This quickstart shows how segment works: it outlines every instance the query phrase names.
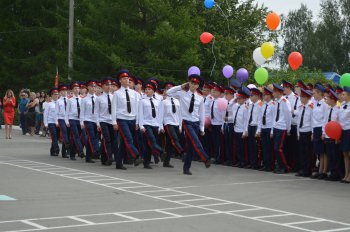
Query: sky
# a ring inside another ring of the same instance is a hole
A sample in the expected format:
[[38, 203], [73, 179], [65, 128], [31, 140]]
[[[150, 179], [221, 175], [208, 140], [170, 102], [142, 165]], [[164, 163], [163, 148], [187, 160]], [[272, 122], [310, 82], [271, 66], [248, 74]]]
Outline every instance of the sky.
[[299, 9], [302, 3], [306, 5], [311, 11], [312, 9], [313, 15], [314, 17], [318, 15], [320, 10], [320, 4], [322, 0], [256, 0], [259, 4], [263, 4], [271, 10], [279, 14], [288, 14], [289, 11]]

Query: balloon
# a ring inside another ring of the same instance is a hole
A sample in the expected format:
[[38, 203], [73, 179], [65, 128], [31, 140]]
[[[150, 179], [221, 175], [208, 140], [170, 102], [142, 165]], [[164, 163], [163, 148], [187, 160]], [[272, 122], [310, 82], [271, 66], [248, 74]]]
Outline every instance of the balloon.
[[205, 7], [208, 9], [210, 9], [214, 7], [215, 3], [215, 1], [213, 0], [205, 0], [204, 3]]
[[222, 72], [225, 78], [231, 78], [234, 72], [234, 70], [232, 66], [228, 65], [227, 65], [223, 68]]
[[208, 128], [211, 124], [211, 120], [209, 116], [206, 116], [205, 119], [205, 123], [204, 123], [206, 128]]
[[236, 74], [237, 79], [242, 83], [248, 80], [249, 76], [249, 75], [248, 71], [244, 68], [242, 68], [238, 70]]
[[[331, 121], [327, 123], [325, 127], [325, 131], [326, 135], [332, 139], [337, 140], [339, 140], [341, 137], [342, 132], [342, 128], [340, 124], [338, 122], [334, 121]], [[348, 140], [347, 142], [349, 142]]]
[[261, 49], [261, 54], [262, 54], [264, 58], [268, 59], [272, 57], [274, 55], [275, 47], [274, 49], [274, 44], [270, 42], [266, 42], [262, 44]]
[[256, 85], [252, 84], [248, 84], [250, 85], [247, 85], [247, 88], [251, 89], [252, 88], [257, 88]]
[[263, 65], [266, 61], [266, 60], [262, 54], [261, 53], [261, 48], [259, 47], [260, 48], [256, 48], [253, 53], [253, 58], [256, 64], [259, 66]]
[[341, 87], [350, 87], [350, 73], [346, 73], [342, 75], [340, 79], [340, 83]]
[[254, 77], [256, 81], [259, 85], [261, 85], [265, 84], [268, 79], [269, 73], [268, 75], [268, 71], [264, 68], [259, 68], [255, 71], [254, 76]]
[[211, 42], [214, 37], [211, 33], [207, 32], [205, 32], [200, 35], [200, 40], [203, 44], [207, 44]]
[[201, 75], [199, 74], [201, 73], [199, 68], [197, 66], [193, 66], [189, 68], [188, 71], [188, 76], [192, 75], [193, 74]]
[[217, 101], [217, 106], [219, 110], [220, 111], [222, 112], [226, 110], [228, 105], [228, 104], [227, 100], [223, 98], [219, 98]]
[[299, 68], [303, 61], [303, 59], [302, 55], [298, 52], [293, 52], [289, 55], [288, 60], [288, 62], [291, 68], [295, 71]]
[[269, 29], [273, 31], [277, 29], [280, 23], [280, 16], [277, 14], [273, 12], [272, 12], [268, 14], [266, 18], [266, 23]]

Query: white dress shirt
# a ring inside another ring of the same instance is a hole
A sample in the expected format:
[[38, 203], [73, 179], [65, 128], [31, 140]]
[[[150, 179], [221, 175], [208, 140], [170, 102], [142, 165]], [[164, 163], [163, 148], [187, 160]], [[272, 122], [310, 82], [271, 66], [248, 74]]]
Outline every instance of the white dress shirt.
[[[248, 126], [258, 126], [259, 124], [259, 119], [261, 115], [261, 111], [263, 104], [261, 101], [258, 101], [254, 103], [253, 102], [249, 105], [248, 109], [247, 122], [246, 132], [248, 132]], [[252, 115], [252, 120], [250, 124], [249, 125], [250, 115]], [[253, 108], [253, 113], [252, 111]], [[254, 109], [253, 107], [254, 105]]]
[[[288, 134], [290, 132], [291, 126], [291, 116], [290, 105], [288, 101], [285, 97], [282, 97], [276, 101], [275, 113], [274, 124], [273, 128], [281, 130], [287, 130]], [[279, 117], [277, 122], [276, 120], [278, 112], [279, 110]], [[270, 132], [273, 133], [273, 132], [274, 131]], [[278, 106], [279, 104], [279, 108]]]
[[[159, 123], [158, 110], [159, 101], [151, 96], [143, 99], [139, 102], [138, 118], [138, 122], [140, 129], [144, 129], [144, 125], [159, 127]], [[153, 102], [154, 108], [156, 114], [154, 118], [152, 115], [152, 110], [151, 101]]]
[[[96, 103], [96, 98], [97, 98], [95, 94], [91, 95], [89, 92], [86, 97], [82, 99], [81, 103], [81, 107], [80, 122], [82, 126], [84, 123], [84, 121], [95, 122], [96, 124], [96, 120], [95, 115], [92, 111], [93, 107], [92, 102], [92, 100]], [[96, 104], [95, 105], [96, 108]]]
[[[219, 98], [212, 100], [210, 106], [210, 116], [209, 116], [211, 120], [211, 124], [214, 125], [223, 125], [224, 121], [225, 113], [226, 115], [226, 110], [222, 111], [219, 110], [217, 102], [218, 102]], [[213, 106], [213, 118], [211, 118], [211, 110]], [[226, 102], [226, 99], [225, 100]]]
[[227, 113], [227, 121], [224, 123], [232, 123], [233, 121], [233, 115], [232, 108], [231, 106], [236, 103], [234, 103], [234, 99], [230, 99], [232, 100], [228, 101], [228, 105], [226, 110], [225, 113], [225, 118]]
[[327, 111], [328, 107], [328, 106], [324, 101], [323, 99], [319, 101], [314, 100], [314, 105], [312, 117], [312, 127], [315, 128], [319, 127], [323, 127], [324, 121], [325, 112]]
[[338, 122], [339, 120], [339, 112], [340, 110], [338, 106], [336, 105], [332, 107], [328, 106], [327, 110], [324, 113], [324, 122], [322, 127], [323, 135], [325, 135], [325, 138], [330, 138], [326, 135], [325, 131], [325, 128], [326, 124], [330, 121], [334, 121]]
[[[192, 93], [191, 91], [186, 91], [182, 90], [181, 86], [175, 86], [167, 91], [167, 94], [172, 97], [178, 98], [180, 102], [181, 114], [182, 119], [185, 120], [193, 122], [200, 122], [200, 131], [204, 133], [204, 98], [196, 93], [198, 92]], [[193, 93], [195, 97], [193, 112], [191, 114], [189, 111], [190, 104]]]
[[341, 125], [343, 130], [349, 130], [350, 128], [350, 102], [343, 102], [340, 108], [339, 113], [339, 122]]
[[78, 115], [77, 99], [78, 99], [79, 105], [80, 108], [81, 106], [81, 97], [79, 96], [74, 96], [68, 100], [66, 114], [66, 124], [69, 124], [69, 120], [80, 120], [79, 116]]
[[299, 120], [298, 119], [297, 114], [296, 116], [295, 112], [301, 104], [300, 97], [292, 92], [290, 95], [286, 96], [290, 104], [292, 117], [291, 122], [292, 125], [297, 125]]
[[[112, 105], [112, 123], [113, 125], [117, 124], [117, 119], [130, 120], [136, 120], [137, 113], [138, 109], [139, 95], [136, 91], [128, 88], [124, 88], [123, 86], [115, 92], [113, 96]], [[126, 89], [127, 90], [130, 100], [131, 112], [129, 113], [127, 109]]]
[[67, 97], [61, 97], [56, 101], [57, 113], [58, 119], [61, 119], [65, 120], [66, 118], [66, 107], [64, 102], [64, 98], [65, 99], [68, 106], [68, 101]]
[[98, 97], [97, 98], [95, 102], [95, 112], [94, 110], [97, 126], [100, 126], [100, 122], [109, 123], [107, 124], [112, 124], [112, 116], [109, 112], [108, 107], [108, 95], [109, 97], [111, 106], [112, 108], [112, 103], [113, 95], [110, 93], [106, 94], [108, 93], [103, 92], [103, 94]]
[[[273, 128], [273, 126], [275, 119], [276, 107], [276, 103], [272, 100], [268, 101], [270, 102], [265, 102], [262, 106], [261, 108], [259, 120], [258, 124], [257, 133], [261, 133], [261, 129], [269, 129]], [[266, 109], [265, 122], [265, 126], [264, 123], [264, 118], [265, 108]]]
[[[297, 109], [294, 112], [298, 119], [297, 126], [297, 133], [298, 137], [300, 136], [300, 132], [311, 132], [312, 130], [312, 117], [314, 105], [310, 100], [306, 105], [302, 104], [299, 105]], [[303, 119], [303, 123], [301, 126], [301, 122]], [[303, 114], [304, 111], [304, 116]]]
[[[248, 123], [246, 119], [248, 114], [248, 106], [247, 108], [246, 104], [238, 105], [240, 104], [236, 103], [231, 106], [233, 115], [232, 123], [234, 123], [234, 132], [239, 133], [244, 133]], [[238, 114], [237, 112], [238, 110]], [[236, 122], [235, 120], [236, 118]]]
[[56, 101], [52, 101], [52, 102], [47, 103], [45, 107], [46, 107], [44, 113], [43, 119], [45, 127], [48, 127], [48, 124], [51, 123], [58, 124], [58, 116], [57, 112]]
[[204, 97], [204, 105], [205, 113], [205, 117], [210, 117], [211, 115], [211, 106], [213, 99], [214, 98], [210, 95], [206, 95], [208, 96]]
[[[181, 121], [181, 113], [180, 104], [179, 100], [176, 99], [171, 97], [167, 97], [167, 98], [160, 102], [159, 106], [158, 107], [159, 123], [160, 129], [163, 129], [163, 125], [168, 125], [179, 126], [180, 130], [182, 126]], [[176, 112], [174, 113], [173, 113], [172, 109], [172, 104], [171, 100], [173, 100], [175, 107]]]

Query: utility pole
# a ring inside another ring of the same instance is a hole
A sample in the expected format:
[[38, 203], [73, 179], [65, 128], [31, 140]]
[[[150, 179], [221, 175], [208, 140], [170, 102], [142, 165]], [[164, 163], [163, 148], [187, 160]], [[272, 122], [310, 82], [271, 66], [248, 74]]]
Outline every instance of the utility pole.
[[73, 59], [74, 41], [74, 0], [70, 0], [69, 7], [69, 31], [68, 50], [68, 80], [71, 80], [72, 78], [70, 74], [70, 71], [73, 70]]

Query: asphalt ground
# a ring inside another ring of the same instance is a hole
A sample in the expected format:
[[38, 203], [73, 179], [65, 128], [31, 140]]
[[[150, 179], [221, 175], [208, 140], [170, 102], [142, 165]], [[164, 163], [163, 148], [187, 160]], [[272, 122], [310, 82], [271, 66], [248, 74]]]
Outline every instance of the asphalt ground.
[[182, 161], [172, 160], [175, 169], [163, 168], [161, 164], [152, 165], [152, 170], [145, 169], [141, 166], [137, 167], [129, 166], [127, 171], [116, 170], [114, 166], [102, 166], [98, 161], [94, 164], [87, 164], [80, 158], [74, 161], [60, 157], [49, 157], [50, 140], [46, 138], [22, 136], [19, 131], [14, 131], [13, 140], [4, 140], [4, 130], [0, 130], [0, 232], [9, 231], [38, 231], [42, 230], [63, 231], [175, 231], [189, 232], [196, 231], [255, 231], [259, 232], [296, 231], [350, 231], [350, 185], [337, 182], [329, 182], [296, 177], [292, 174], [280, 175], [276, 174], [216, 165], [206, 169], [202, 163], [194, 162], [191, 169], [193, 176], [182, 175]]

